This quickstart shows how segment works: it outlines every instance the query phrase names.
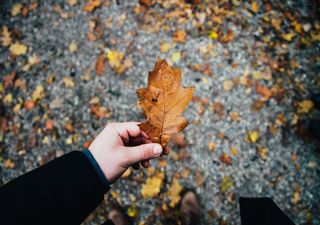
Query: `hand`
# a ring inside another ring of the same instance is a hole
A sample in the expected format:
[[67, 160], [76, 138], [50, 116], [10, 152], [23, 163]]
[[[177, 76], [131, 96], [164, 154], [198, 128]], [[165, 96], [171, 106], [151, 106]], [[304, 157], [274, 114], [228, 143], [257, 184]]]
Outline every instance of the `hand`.
[[144, 167], [149, 167], [149, 159], [158, 157], [162, 154], [169, 154], [169, 149], [165, 148], [163, 149], [160, 144], [152, 143], [151, 141], [144, 132], [140, 130], [137, 122], [127, 122], [125, 123], [109, 123], [94, 140], [88, 149], [92, 154], [109, 182], [113, 182], [122, 176], [122, 175], [132, 164], [135, 169], [139, 169], [139, 163]]

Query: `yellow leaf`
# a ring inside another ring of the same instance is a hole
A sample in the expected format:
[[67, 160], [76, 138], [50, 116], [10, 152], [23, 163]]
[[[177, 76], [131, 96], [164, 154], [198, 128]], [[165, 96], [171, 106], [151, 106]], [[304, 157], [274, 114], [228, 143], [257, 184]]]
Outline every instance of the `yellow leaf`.
[[13, 97], [11, 93], [7, 94], [3, 99], [3, 102], [6, 103], [11, 103], [13, 99]]
[[314, 105], [314, 103], [310, 100], [304, 100], [298, 103], [298, 113], [308, 113], [313, 109]]
[[261, 78], [261, 73], [258, 71], [253, 71], [252, 76], [254, 80], [260, 80]]
[[219, 37], [218, 33], [214, 31], [210, 31], [209, 34], [209, 38], [213, 39], [214, 40], [218, 39]]
[[137, 217], [138, 213], [138, 209], [137, 209], [136, 205], [131, 205], [127, 210], [127, 215], [130, 217]]
[[180, 52], [173, 52], [171, 56], [171, 58], [172, 62], [177, 63], [180, 61], [181, 56]]
[[16, 113], [20, 111], [22, 105], [23, 104], [19, 103], [15, 105], [13, 109], [13, 112]]
[[257, 141], [259, 138], [259, 132], [255, 130], [253, 131], [249, 131], [247, 134], [247, 138], [249, 142], [253, 143], [257, 142]]
[[162, 43], [160, 46], [160, 51], [161, 53], [165, 53], [166, 52], [172, 48], [172, 44], [170, 43], [164, 42], [166, 43]]
[[282, 38], [287, 41], [291, 41], [295, 36], [295, 34], [293, 33], [289, 33], [285, 34], [282, 34]]
[[230, 152], [231, 150], [232, 155], [236, 156], [237, 155], [239, 154], [238, 149], [234, 147], [231, 147]]
[[68, 87], [73, 88], [74, 86], [74, 82], [72, 78], [67, 76], [65, 76], [64, 78], [63, 76], [63, 81], [65, 86]]
[[107, 53], [107, 58], [109, 62], [110, 66], [116, 73], [121, 74], [125, 69], [125, 65], [124, 67], [123, 62], [124, 54], [122, 53], [117, 51], [113, 51], [109, 50]]
[[66, 144], [71, 145], [73, 143], [72, 136], [70, 136], [70, 137], [66, 139]]
[[13, 44], [11, 44], [10, 49], [9, 49], [12, 54], [17, 56], [19, 55], [23, 55], [27, 53], [28, 47], [25, 45], [18, 43], [20, 42], [16, 42]]
[[302, 25], [295, 20], [295, 21], [292, 22], [293, 28], [294, 26], [294, 30], [298, 33], [301, 33], [302, 31]]
[[154, 196], [158, 195], [162, 186], [164, 177], [164, 173], [162, 172], [160, 172], [155, 175], [151, 177], [148, 177], [145, 184], [144, 183], [141, 189], [141, 193], [143, 198], [156, 197]]
[[172, 181], [172, 183], [168, 190], [167, 195], [170, 201], [169, 206], [173, 208], [174, 207], [179, 203], [181, 196], [180, 198], [180, 194], [183, 189], [183, 188], [180, 184], [178, 179], [174, 177]]
[[33, 90], [32, 96], [32, 100], [34, 101], [42, 99], [44, 96], [44, 87], [42, 85], [38, 85], [34, 91]]
[[18, 3], [14, 4], [11, 10], [11, 14], [12, 16], [16, 16], [21, 13], [21, 10], [23, 6], [21, 3]]
[[31, 66], [39, 63], [40, 61], [39, 57], [35, 54], [33, 54], [33, 55], [28, 57], [28, 64], [32, 65]]
[[3, 85], [4, 84], [0, 83], [0, 93], [2, 93], [4, 89]]
[[282, 30], [281, 29], [281, 20], [277, 18], [273, 18], [271, 21], [272, 26], [278, 31]]
[[11, 41], [10, 33], [7, 26], [4, 25], [2, 29], [2, 46], [6, 47], [10, 45], [12, 40]]
[[251, 10], [255, 13], [257, 13], [259, 10], [259, 6], [256, 1], [253, 1], [251, 4]]
[[259, 147], [258, 149], [258, 153], [261, 159], [266, 160], [267, 159], [268, 149], [264, 147]]
[[73, 40], [69, 46], [69, 50], [72, 54], [73, 53], [77, 51], [77, 43], [74, 41]]

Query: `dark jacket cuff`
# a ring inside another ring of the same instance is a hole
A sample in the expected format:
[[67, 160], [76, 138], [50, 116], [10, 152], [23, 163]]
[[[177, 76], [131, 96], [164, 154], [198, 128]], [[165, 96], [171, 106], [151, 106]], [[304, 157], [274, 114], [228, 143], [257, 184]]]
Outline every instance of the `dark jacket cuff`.
[[111, 184], [110, 183], [107, 179], [104, 174], [94, 157], [91, 152], [87, 149], [86, 149], [81, 152], [88, 158], [86, 159], [88, 159], [95, 170], [99, 178], [102, 183], [103, 186], [107, 189], [109, 189]]

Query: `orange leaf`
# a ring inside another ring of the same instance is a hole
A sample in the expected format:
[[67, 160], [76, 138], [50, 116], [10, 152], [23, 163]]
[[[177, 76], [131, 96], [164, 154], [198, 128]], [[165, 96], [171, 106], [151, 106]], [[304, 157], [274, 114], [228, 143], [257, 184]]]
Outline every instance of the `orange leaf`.
[[100, 55], [97, 60], [95, 66], [95, 68], [96, 74], [101, 76], [104, 72], [105, 66], [104, 62], [105, 64], [105, 57], [102, 55]]
[[173, 35], [173, 41], [181, 43], [184, 43], [186, 39], [186, 32], [182, 30], [177, 30]]
[[256, 84], [256, 92], [261, 95], [266, 99], [264, 100], [267, 100], [272, 97], [272, 91], [266, 87], [262, 85], [258, 84]]
[[102, 1], [100, 0], [89, 0], [91, 1], [87, 2], [84, 8], [84, 11], [88, 12], [92, 12], [93, 10], [101, 5]]
[[35, 105], [35, 103], [31, 100], [26, 100], [24, 105], [26, 109], [27, 110], [28, 110], [32, 109]]
[[48, 130], [52, 130], [54, 128], [54, 124], [53, 120], [47, 120], [45, 124], [46, 129]]
[[195, 89], [192, 87], [183, 88], [181, 85], [181, 70], [169, 66], [166, 61], [162, 59], [158, 59], [156, 63], [153, 71], [149, 72], [148, 81], [148, 85], [146, 88], [138, 89], [137, 92], [139, 99], [139, 106], [143, 109], [148, 120], [138, 126], [150, 137], [153, 142], [160, 143], [163, 147], [168, 143], [172, 135], [182, 131], [187, 126], [188, 122], [185, 118], [181, 116], [182, 113], [192, 98]]

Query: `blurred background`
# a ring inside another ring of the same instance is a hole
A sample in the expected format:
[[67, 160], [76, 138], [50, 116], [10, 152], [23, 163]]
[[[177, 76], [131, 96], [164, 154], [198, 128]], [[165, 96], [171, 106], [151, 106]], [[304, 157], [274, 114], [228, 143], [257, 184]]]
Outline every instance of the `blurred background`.
[[195, 96], [183, 115], [189, 120], [189, 126], [169, 144], [172, 150], [169, 156], [152, 161], [150, 168], [136, 171], [129, 169], [105, 196], [105, 200], [87, 219], [84, 224], [101, 224], [112, 206], [117, 205], [123, 207], [136, 224], [178, 224], [180, 195], [185, 189], [193, 189], [200, 196], [203, 224], [239, 224], [238, 196], [269, 196], [285, 211], [296, 224], [320, 224], [319, 131], [319, 109], [320, 63], [319, 46], [320, 40], [319, 1], [225, 0], [144, 0], [136, 1], [72, 0], [42, 1], [38, 0], [6, 1], [0, 2], [0, 173], [0, 185], [69, 151], [86, 149], [92, 140], [107, 123], [113, 121], [143, 121], [144, 117], [137, 105], [136, 89], [146, 87], [148, 71], [152, 70], [158, 56], [165, 59], [169, 64], [183, 71], [183, 86], [196, 86]]

